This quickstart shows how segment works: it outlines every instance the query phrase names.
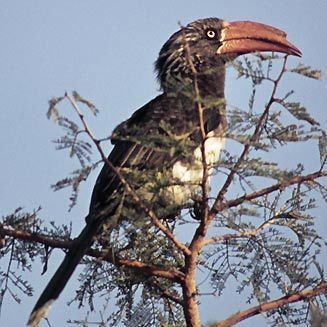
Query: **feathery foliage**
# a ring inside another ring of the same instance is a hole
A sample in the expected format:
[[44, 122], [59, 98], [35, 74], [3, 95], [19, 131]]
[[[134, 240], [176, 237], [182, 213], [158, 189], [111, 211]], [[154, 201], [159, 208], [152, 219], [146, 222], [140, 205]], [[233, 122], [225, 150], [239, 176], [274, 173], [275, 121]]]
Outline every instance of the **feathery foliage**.
[[[277, 298], [321, 285], [325, 280], [321, 252], [327, 243], [316, 227], [315, 207], [327, 198], [327, 189], [319, 180], [319, 173], [311, 178], [305, 178], [309, 169], [300, 162], [277, 162], [276, 153], [288, 150], [291, 154], [293, 146], [300, 144], [315, 155], [315, 147], [321, 160], [315, 171], [323, 173], [326, 162], [326, 133], [305, 107], [299, 103], [293, 90], [283, 90], [285, 95], [274, 94], [263, 103], [256, 101], [262, 85], [270, 84], [279, 86], [279, 81], [274, 77], [275, 69], [284, 59], [276, 55], [264, 55], [260, 54], [235, 61], [233, 65], [238, 77], [250, 81], [250, 98], [246, 109], [227, 106], [228, 128], [226, 137], [232, 146], [223, 151], [219, 164], [214, 168], [213, 187], [206, 204], [214, 215], [213, 224], [201, 250], [200, 259], [197, 264], [200, 278], [204, 278], [213, 295], [223, 298], [230, 290], [231, 283], [237, 284], [236, 293], [241, 294], [245, 304], [262, 304]], [[92, 324], [100, 326], [184, 326], [183, 293], [181, 287], [182, 276], [185, 271], [187, 256], [142, 212], [127, 191], [121, 213], [126, 218], [109, 236], [105, 228], [90, 252], [83, 260], [84, 268], [79, 278], [80, 286], [73, 300], [81, 306], [89, 306], [90, 311], [84, 320], [69, 320], [70, 325], [85, 326]], [[2, 218], [0, 236], [4, 240], [1, 252], [2, 268], [0, 272], [0, 306], [7, 293], [18, 302], [22, 295], [32, 296], [32, 287], [18, 271], [30, 270], [32, 262], [38, 257], [46, 265], [52, 247], [70, 248], [70, 226], [57, 226], [53, 223], [48, 228], [39, 217], [39, 209], [29, 215], [18, 209], [12, 214]], [[67, 95], [49, 100], [48, 117], [62, 128], [64, 135], [55, 140], [56, 150], [69, 150], [70, 156], [80, 164], [71, 174], [53, 185], [54, 190], [71, 187], [70, 208], [78, 202], [78, 194], [81, 184], [98, 165], [101, 160], [92, 158], [92, 147], [84, 126], [80, 121], [63, 116], [59, 108], [67, 98]], [[155, 170], [146, 173], [140, 169], [126, 169], [120, 172], [138, 192], [142, 201], [162, 219], [161, 211], [174, 213], [182, 209], [168, 203], [160, 203], [142, 194], [142, 185], [152, 189], [153, 195], [175, 182]], [[166, 152], [170, 155], [182, 154], [186, 157], [193, 154], [194, 145], [168, 133], [155, 135], [150, 139], [142, 138], [142, 128], [129, 132], [129, 139], [114, 132], [111, 138], [95, 139], [96, 144], [101, 144], [109, 139], [135, 141]], [[288, 304], [275, 307], [267, 312], [266, 317], [273, 326], [288, 325], [305, 325], [309, 318], [310, 306], [326, 308], [326, 298], [319, 296], [299, 304]], [[201, 194], [195, 194], [188, 207], [184, 207], [178, 219], [170, 220], [168, 214], [164, 223], [170, 232], [188, 245], [200, 223], [203, 205]], [[293, 68], [285, 68], [281, 75], [292, 74], [292, 81], [296, 81], [296, 74], [313, 79], [321, 79], [321, 72], [301, 64]], [[233, 182], [219, 210], [213, 210], [212, 206], [223, 187], [220, 182], [233, 173]], [[90, 101], [73, 92], [73, 99], [96, 115], [98, 111]], [[26, 232], [25, 238], [16, 233], [8, 237], [10, 230]], [[311, 308], [312, 314], [325, 323], [325, 318]], [[100, 310], [96, 311], [98, 299], [103, 299], [103, 305]], [[248, 147], [248, 154], [241, 158], [239, 152]], [[93, 311], [101, 318], [94, 324]], [[201, 294], [201, 283], [198, 279], [198, 294]], [[269, 190], [269, 186], [277, 184], [274, 190]], [[62, 241], [48, 243], [49, 239]]]

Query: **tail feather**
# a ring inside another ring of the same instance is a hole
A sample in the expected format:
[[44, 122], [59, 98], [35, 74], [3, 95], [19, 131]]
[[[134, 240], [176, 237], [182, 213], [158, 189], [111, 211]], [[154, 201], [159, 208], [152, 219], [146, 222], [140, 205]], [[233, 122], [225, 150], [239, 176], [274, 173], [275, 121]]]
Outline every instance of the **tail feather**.
[[37, 302], [29, 318], [28, 325], [30, 327], [36, 327], [42, 318], [46, 316], [52, 304], [59, 296], [79, 263], [87, 250], [92, 244], [94, 242], [94, 238], [102, 224], [101, 225], [100, 220], [93, 220], [91, 223], [87, 224], [75, 241], [73, 246], [66, 255], [63, 261], [50, 281], [42, 293]]

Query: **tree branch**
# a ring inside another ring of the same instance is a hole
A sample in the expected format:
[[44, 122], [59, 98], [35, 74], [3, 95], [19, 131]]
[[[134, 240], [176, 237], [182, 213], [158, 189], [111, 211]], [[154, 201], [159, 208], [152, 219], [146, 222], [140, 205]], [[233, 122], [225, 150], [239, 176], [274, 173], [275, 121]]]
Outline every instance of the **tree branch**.
[[[89, 250], [85, 253], [89, 256], [95, 258], [100, 258], [103, 260], [121, 267], [125, 267], [130, 269], [137, 270], [143, 274], [147, 276], [153, 276], [165, 278], [176, 282], [181, 283], [184, 279], [184, 274], [178, 270], [174, 269], [167, 270], [162, 268], [161, 266], [157, 266], [149, 265], [139, 261], [135, 260], [123, 259], [116, 255], [109, 248], [105, 251], [101, 251], [93, 249], [87, 249]], [[11, 237], [15, 239], [26, 241], [32, 243], [38, 243], [52, 248], [56, 248], [65, 250], [69, 250], [73, 245], [74, 241], [70, 239], [64, 240], [57, 239], [44, 235], [30, 233], [26, 231], [2, 227], [0, 224], [0, 231], [3, 236], [7, 236]]]
[[324, 282], [314, 288], [297, 292], [259, 305], [245, 310], [237, 313], [224, 320], [214, 324], [210, 327], [226, 327], [235, 325], [235, 324], [248, 318], [262, 313], [277, 309], [285, 305], [290, 304], [295, 302], [304, 301], [316, 296], [327, 293], [327, 283]]
[[[319, 171], [303, 176], [295, 176], [287, 180], [262, 189], [232, 200], [226, 202], [220, 205], [220, 211], [224, 209], [234, 207], [240, 205], [246, 201], [250, 201], [255, 199], [266, 195], [279, 190], [285, 189], [285, 188], [295, 184], [300, 184], [304, 182], [311, 181], [321, 177], [327, 176], [327, 171]], [[217, 208], [212, 208], [212, 213], [218, 214]]]
[[297, 218], [293, 215], [287, 212], [273, 216], [261, 224], [261, 225], [254, 229], [242, 232], [236, 233], [229, 233], [227, 234], [214, 236], [204, 241], [204, 246], [215, 243], [225, 241], [232, 239], [248, 238], [252, 237], [256, 237], [260, 232], [274, 224], [279, 220], [288, 218], [289, 219], [295, 219]]
[[175, 303], [181, 305], [182, 307], [184, 303], [182, 297], [176, 292], [171, 291], [170, 289], [164, 288], [162, 286], [155, 282], [152, 282], [152, 286], [153, 285], [160, 291], [162, 296], [167, 299], [174, 302]]
[[220, 242], [224, 242], [228, 240], [234, 239], [247, 238], [253, 237], [257, 235], [258, 231], [257, 229], [253, 230], [244, 232], [236, 233], [230, 233], [222, 235], [218, 235], [205, 240], [203, 244], [205, 246], [215, 243]]

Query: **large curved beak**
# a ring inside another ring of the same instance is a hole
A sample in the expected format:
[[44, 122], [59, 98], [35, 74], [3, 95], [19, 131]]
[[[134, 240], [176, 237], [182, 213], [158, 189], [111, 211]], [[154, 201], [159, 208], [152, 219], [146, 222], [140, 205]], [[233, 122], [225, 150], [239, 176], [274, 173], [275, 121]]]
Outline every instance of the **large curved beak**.
[[286, 33], [278, 29], [265, 24], [247, 21], [236, 21], [234, 22], [225, 22], [224, 26], [222, 30], [220, 40], [221, 44], [217, 50], [217, 54], [243, 54], [260, 51], [271, 51], [285, 53], [291, 55], [300, 56], [302, 55], [301, 51], [286, 39]]

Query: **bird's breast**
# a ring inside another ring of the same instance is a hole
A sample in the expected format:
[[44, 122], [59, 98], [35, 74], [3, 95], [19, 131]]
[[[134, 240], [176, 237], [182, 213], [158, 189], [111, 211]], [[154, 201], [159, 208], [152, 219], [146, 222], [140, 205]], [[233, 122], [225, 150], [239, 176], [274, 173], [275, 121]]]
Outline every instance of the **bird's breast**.
[[[177, 161], [173, 166], [172, 174], [176, 185], [168, 187], [170, 195], [175, 203], [181, 204], [188, 200], [192, 195], [192, 194], [198, 190], [203, 177], [203, 168], [201, 147], [199, 146], [193, 151], [193, 160], [190, 162]], [[206, 161], [209, 171], [209, 175], [211, 175], [213, 171], [214, 165], [218, 162], [220, 153], [225, 143], [225, 138], [211, 136], [206, 139], [205, 144], [205, 155]]]

